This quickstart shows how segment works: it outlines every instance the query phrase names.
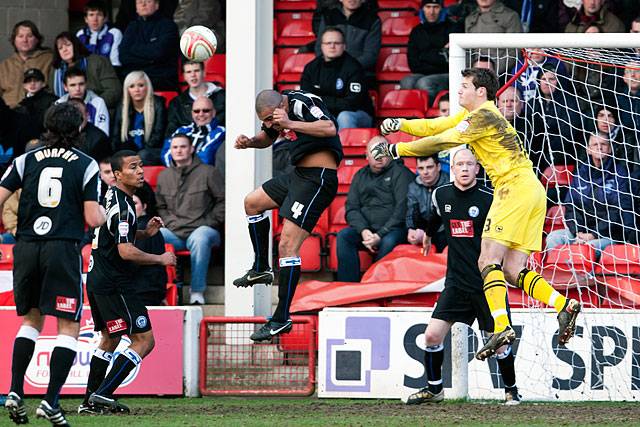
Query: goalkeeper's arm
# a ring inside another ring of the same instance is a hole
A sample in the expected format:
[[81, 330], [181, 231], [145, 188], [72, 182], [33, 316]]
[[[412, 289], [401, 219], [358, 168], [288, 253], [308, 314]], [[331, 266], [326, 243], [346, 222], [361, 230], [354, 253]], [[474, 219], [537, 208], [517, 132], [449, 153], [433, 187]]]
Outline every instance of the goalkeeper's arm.
[[[372, 150], [375, 159], [388, 155], [395, 159], [401, 157], [425, 157], [469, 142], [457, 129], [453, 128], [434, 136], [425, 137], [415, 141], [409, 142], [403, 142], [391, 145], [385, 142], [377, 144]], [[386, 147], [380, 146], [385, 145]]]
[[417, 119], [411, 120], [396, 118], [385, 119], [381, 125], [380, 130], [383, 135], [399, 131], [402, 131], [408, 134], [418, 136], [430, 136], [438, 134], [456, 126], [468, 113], [467, 109], [463, 109], [453, 116], [444, 117], [440, 117], [432, 119]]

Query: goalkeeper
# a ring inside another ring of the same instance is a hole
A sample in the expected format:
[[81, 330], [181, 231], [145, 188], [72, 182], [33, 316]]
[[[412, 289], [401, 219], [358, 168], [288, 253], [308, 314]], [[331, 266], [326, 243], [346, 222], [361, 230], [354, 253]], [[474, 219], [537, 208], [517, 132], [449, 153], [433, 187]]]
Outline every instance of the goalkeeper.
[[506, 280], [522, 289], [533, 298], [555, 308], [558, 313], [559, 331], [558, 343], [565, 345], [574, 333], [576, 318], [581, 308], [579, 301], [566, 298], [560, 294], [540, 275], [526, 268], [529, 253], [541, 250], [542, 234], [546, 210], [546, 197], [545, 190], [534, 174], [532, 165], [516, 132], [501, 114], [494, 103], [499, 85], [497, 77], [492, 70], [471, 68], [462, 71], [463, 78], [458, 94], [461, 111], [452, 116], [433, 119], [406, 120], [402, 119], [384, 119], [380, 129], [384, 135], [394, 132], [401, 131], [424, 138], [408, 143], [389, 144], [382, 142], [372, 148], [374, 158], [390, 155], [394, 158], [402, 156], [425, 156], [463, 144], [467, 144], [486, 171], [494, 187], [494, 199], [485, 222], [478, 265], [484, 283], [483, 290], [494, 321], [494, 333], [476, 355], [477, 359], [482, 360], [494, 354], [497, 349], [515, 339], [515, 332], [511, 327], [506, 308]]

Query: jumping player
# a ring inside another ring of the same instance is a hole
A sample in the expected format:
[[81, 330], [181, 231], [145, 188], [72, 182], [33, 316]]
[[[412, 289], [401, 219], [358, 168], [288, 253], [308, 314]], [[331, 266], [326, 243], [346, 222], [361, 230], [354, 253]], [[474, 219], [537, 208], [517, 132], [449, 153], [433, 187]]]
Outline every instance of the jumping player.
[[97, 163], [74, 146], [78, 143], [83, 119], [77, 109], [68, 103], [51, 107], [45, 116], [46, 132], [42, 138], [43, 146], [16, 158], [0, 183], [0, 206], [15, 191], [22, 187], [18, 211], [17, 242], [14, 247], [14, 292], [17, 314], [24, 319], [14, 341], [11, 388], [4, 404], [15, 424], [28, 424], [27, 412], [23, 399], [24, 376], [33, 354], [37, 338], [43, 327], [46, 315], [57, 317], [58, 334], [50, 361], [50, 378], [46, 394], [36, 410], [37, 417], [46, 419], [55, 425], [69, 425], [58, 402], [60, 390], [65, 382], [76, 355], [77, 343], [83, 300], [81, 269], [82, 264], [79, 243], [83, 237], [85, 222], [92, 227], [101, 226], [105, 220], [105, 212], [99, 204], [99, 171]]
[[310, 93], [299, 91], [289, 92], [285, 95], [273, 90], [264, 90], [257, 95], [255, 106], [257, 115], [263, 123], [261, 131], [252, 138], [240, 134], [234, 143], [237, 149], [270, 147], [278, 138], [285, 138], [290, 148], [291, 161], [295, 168], [292, 172], [273, 178], [246, 196], [244, 204], [249, 226], [249, 232], [255, 255], [253, 266], [244, 276], [233, 281], [235, 286], [245, 287], [260, 283], [270, 284], [273, 280], [273, 274], [268, 263], [270, 231], [269, 218], [264, 215], [265, 211], [278, 208], [284, 222], [279, 244], [279, 276], [278, 305], [271, 319], [250, 337], [255, 341], [268, 340], [278, 334], [288, 332], [293, 325], [289, 317], [289, 308], [300, 276], [300, 262], [299, 251], [303, 242], [311, 232], [323, 211], [330, 205], [337, 191], [337, 168], [343, 156], [341, 143], [337, 134], [337, 124], [320, 98]]
[[[100, 413], [106, 410], [113, 412], [128, 412], [128, 408], [117, 401], [113, 396], [116, 389], [133, 369], [152, 351], [155, 342], [147, 310], [138, 297], [134, 280], [136, 265], [175, 265], [177, 257], [170, 251], [160, 255], [143, 252], [134, 245], [135, 240], [150, 237], [156, 234], [163, 225], [162, 221], [158, 216], [150, 219], [145, 230], [138, 230], [134, 202], [131, 195], [144, 184], [144, 174], [140, 157], [134, 151], [122, 150], [111, 156], [111, 166], [117, 183], [108, 189], [103, 201], [107, 215], [107, 222], [95, 231], [87, 281], [87, 289], [95, 330], [101, 332], [101, 340], [91, 359], [89, 376], [84, 401], [78, 409], [78, 413]], [[131, 340], [130, 346], [117, 356], [108, 375], [105, 374], [123, 334], [128, 335]]]
[[492, 70], [471, 68], [462, 71], [463, 80], [458, 92], [461, 111], [453, 116], [419, 120], [385, 119], [380, 127], [383, 134], [399, 131], [426, 137], [413, 142], [390, 145], [381, 143], [376, 147], [380, 157], [390, 154], [395, 158], [402, 156], [425, 156], [463, 144], [468, 144], [486, 171], [495, 189], [495, 197], [486, 219], [478, 264], [484, 283], [484, 292], [494, 320], [494, 333], [476, 355], [480, 361], [495, 353], [497, 349], [515, 339], [515, 331], [511, 328], [506, 308], [506, 280], [522, 289], [533, 298], [555, 308], [558, 313], [559, 331], [558, 343], [565, 344], [574, 333], [576, 319], [581, 307], [578, 301], [566, 298], [560, 294], [540, 275], [526, 268], [527, 259], [530, 253], [541, 249], [542, 232], [546, 210], [546, 195], [543, 187], [534, 174], [532, 165], [516, 132], [495, 106], [494, 102], [499, 85], [497, 77]]
[[[426, 349], [425, 356], [425, 368], [428, 382], [428, 386], [407, 397], [405, 404], [418, 404], [428, 402], [441, 402], [444, 398], [442, 371], [442, 365], [444, 358], [444, 339], [454, 322], [461, 322], [471, 325], [477, 317], [481, 331], [493, 332], [493, 320], [486, 300], [483, 294], [483, 282], [477, 267], [478, 258], [480, 254], [482, 229], [493, 199], [491, 191], [484, 186], [477, 183], [476, 177], [479, 171], [479, 166], [472, 152], [466, 148], [456, 152], [451, 160], [454, 181], [436, 188], [432, 196], [432, 200], [434, 215], [428, 225], [423, 243], [425, 254], [431, 246], [431, 238], [443, 223], [447, 242], [449, 249], [447, 259], [447, 273], [445, 285], [425, 332]], [[496, 353], [498, 363], [505, 385], [505, 404], [510, 405], [520, 404], [520, 400], [515, 379], [514, 358], [509, 345], [502, 345]]]

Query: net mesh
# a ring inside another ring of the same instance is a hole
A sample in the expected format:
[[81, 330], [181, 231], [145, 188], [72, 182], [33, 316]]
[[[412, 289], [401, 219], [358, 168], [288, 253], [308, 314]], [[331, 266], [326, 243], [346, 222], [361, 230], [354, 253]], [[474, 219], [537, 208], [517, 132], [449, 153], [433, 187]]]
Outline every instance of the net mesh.
[[[547, 190], [548, 202], [542, 253], [531, 256], [530, 267], [543, 275], [558, 291], [581, 301], [584, 307], [600, 309], [597, 314], [583, 316], [576, 336], [567, 347], [559, 347], [553, 334], [557, 327], [554, 310], [548, 310], [516, 289], [509, 290], [512, 307], [537, 308], [526, 319], [516, 314], [513, 324], [533, 325], [520, 336], [516, 367], [519, 384], [524, 385], [524, 394], [529, 398], [579, 398], [585, 394], [598, 399], [637, 399], [640, 380], [638, 364], [640, 344], [637, 326], [640, 318], [633, 310], [640, 308], [640, 252], [638, 248], [638, 197], [640, 193], [640, 56], [635, 49], [536, 48], [517, 50], [467, 50], [466, 65], [471, 66], [488, 57], [492, 59], [503, 85], [498, 101], [501, 112], [509, 119], [527, 148], [536, 173]], [[471, 362], [470, 376], [484, 377], [486, 369], [482, 364]]]

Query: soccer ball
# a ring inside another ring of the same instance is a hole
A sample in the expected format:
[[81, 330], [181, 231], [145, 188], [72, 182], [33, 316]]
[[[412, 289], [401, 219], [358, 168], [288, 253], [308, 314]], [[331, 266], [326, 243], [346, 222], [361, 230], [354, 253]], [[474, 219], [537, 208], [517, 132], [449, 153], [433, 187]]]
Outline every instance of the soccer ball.
[[180, 48], [184, 56], [191, 61], [200, 62], [205, 61], [215, 54], [217, 46], [217, 38], [212, 30], [204, 26], [197, 25], [187, 28], [182, 35], [180, 41]]

